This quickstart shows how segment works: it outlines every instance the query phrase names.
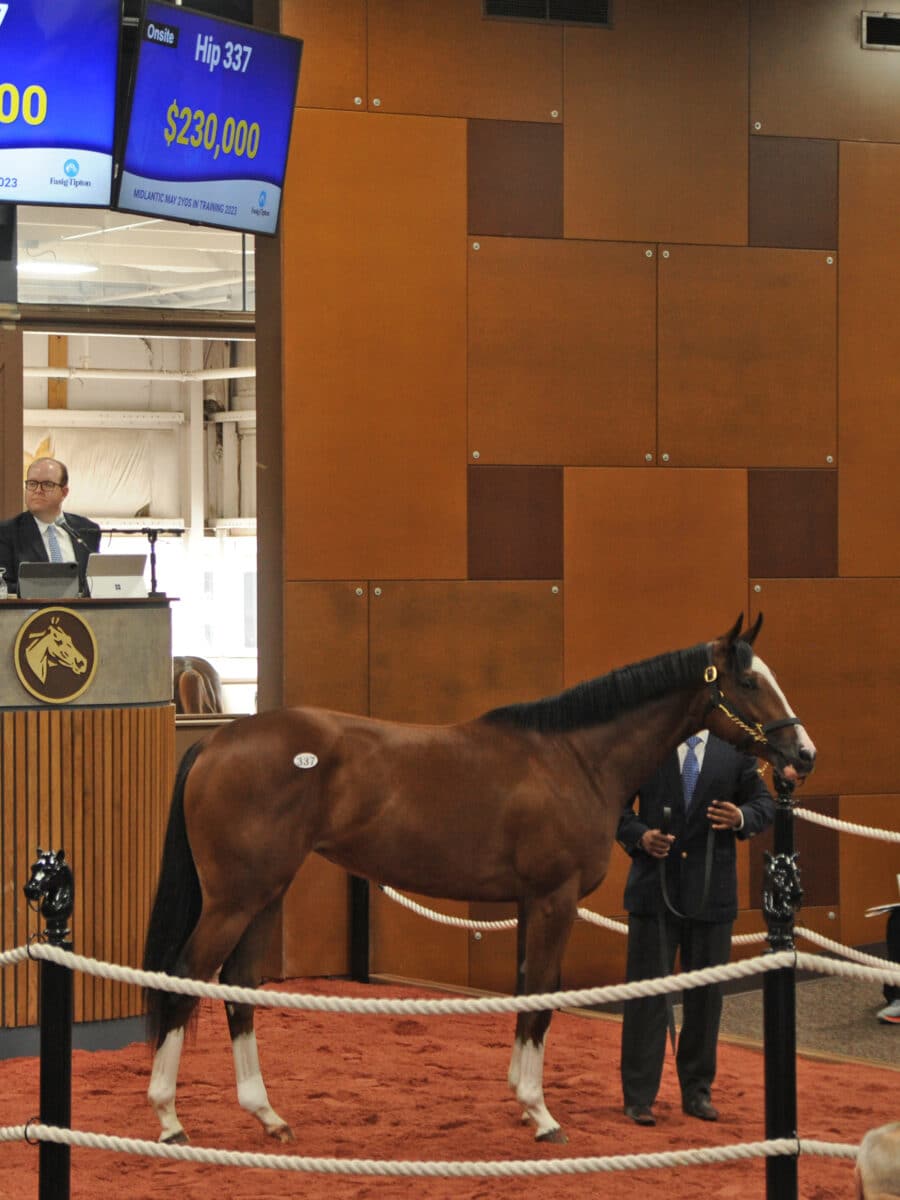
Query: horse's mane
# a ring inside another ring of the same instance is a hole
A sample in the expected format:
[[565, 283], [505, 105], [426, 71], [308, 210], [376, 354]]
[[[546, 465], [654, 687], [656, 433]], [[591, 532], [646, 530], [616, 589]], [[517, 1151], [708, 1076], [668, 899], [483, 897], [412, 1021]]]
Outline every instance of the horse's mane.
[[660, 655], [613, 671], [569, 688], [557, 695], [530, 702], [508, 705], [491, 710], [480, 716], [482, 721], [544, 732], [561, 732], [607, 722], [623, 712], [677, 689], [696, 685], [702, 681], [704, 669], [708, 664], [708, 643], [701, 643], [693, 647]]

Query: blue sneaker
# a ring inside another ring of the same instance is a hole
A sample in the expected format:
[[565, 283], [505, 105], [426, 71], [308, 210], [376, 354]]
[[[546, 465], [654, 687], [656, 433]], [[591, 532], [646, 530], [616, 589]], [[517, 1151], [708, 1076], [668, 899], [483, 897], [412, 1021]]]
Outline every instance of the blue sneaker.
[[877, 1012], [877, 1019], [882, 1023], [900, 1025], [900, 998], [897, 998]]

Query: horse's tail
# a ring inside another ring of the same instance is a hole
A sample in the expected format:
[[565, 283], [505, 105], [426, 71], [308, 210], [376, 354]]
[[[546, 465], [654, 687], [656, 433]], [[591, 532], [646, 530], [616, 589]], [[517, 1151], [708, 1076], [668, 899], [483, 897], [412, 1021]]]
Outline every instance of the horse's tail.
[[[184, 793], [187, 777], [203, 745], [202, 740], [190, 746], [181, 759], [175, 781], [156, 893], [147, 929], [143, 960], [143, 970], [175, 974], [182, 951], [199, 918], [201, 910], [201, 894], [198, 875], [187, 835], [184, 812]], [[176, 997], [170, 993], [147, 987], [144, 992], [148, 1041], [158, 1046], [168, 1031], [167, 1016]]]

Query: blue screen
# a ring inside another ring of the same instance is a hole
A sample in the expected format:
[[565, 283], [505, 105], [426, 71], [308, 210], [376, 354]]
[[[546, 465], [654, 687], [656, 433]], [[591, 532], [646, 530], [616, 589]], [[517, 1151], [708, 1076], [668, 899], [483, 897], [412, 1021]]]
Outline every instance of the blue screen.
[[144, 7], [116, 207], [123, 210], [271, 235], [276, 232], [300, 67], [302, 41], [151, 0]]
[[0, 202], [102, 206], [110, 204], [121, 13], [120, 0], [8, 0], [0, 5]]

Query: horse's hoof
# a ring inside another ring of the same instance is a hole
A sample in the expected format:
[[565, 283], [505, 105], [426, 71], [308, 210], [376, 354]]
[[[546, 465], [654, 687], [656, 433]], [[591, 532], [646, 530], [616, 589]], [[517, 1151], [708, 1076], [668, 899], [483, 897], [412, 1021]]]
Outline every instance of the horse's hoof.
[[543, 1142], [561, 1144], [566, 1144], [569, 1140], [561, 1128], [557, 1126], [543, 1133], [536, 1134], [535, 1140], [539, 1142]]
[[181, 1129], [170, 1134], [161, 1134], [159, 1138], [159, 1142], [165, 1145], [188, 1145], [190, 1142], [190, 1138], [183, 1129]]
[[282, 1124], [265, 1130], [268, 1136], [282, 1143], [290, 1143], [296, 1141], [295, 1136], [290, 1126], [286, 1124]]

